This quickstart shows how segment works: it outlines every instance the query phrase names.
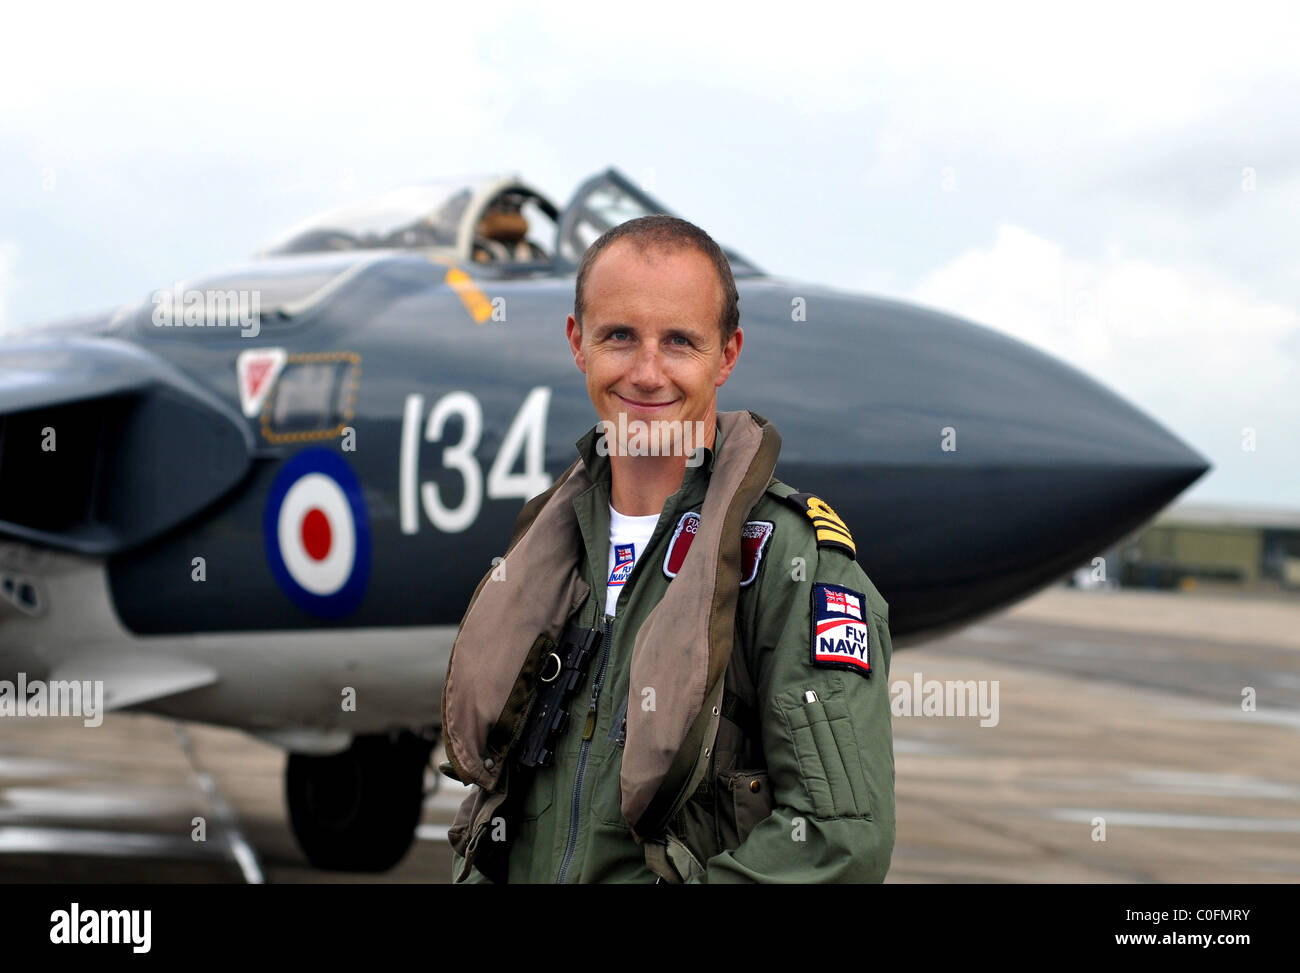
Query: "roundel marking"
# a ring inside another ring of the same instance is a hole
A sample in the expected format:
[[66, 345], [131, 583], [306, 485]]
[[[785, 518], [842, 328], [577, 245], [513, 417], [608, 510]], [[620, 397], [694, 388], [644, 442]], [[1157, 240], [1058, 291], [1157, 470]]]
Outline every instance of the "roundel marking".
[[303, 519], [302, 532], [302, 542], [304, 548], [312, 559], [319, 561], [327, 557], [330, 551], [330, 546], [332, 535], [328, 518], [320, 508], [314, 507], [306, 513]]
[[318, 617], [335, 618], [348, 614], [358, 606], [367, 586], [371, 550], [368, 518], [359, 480], [345, 461], [331, 450], [317, 447], [304, 450], [287, 461], [276, 476], [269, 493], [263, 519], [264, 542], [269, 566], [282, 590], [302, 609]]

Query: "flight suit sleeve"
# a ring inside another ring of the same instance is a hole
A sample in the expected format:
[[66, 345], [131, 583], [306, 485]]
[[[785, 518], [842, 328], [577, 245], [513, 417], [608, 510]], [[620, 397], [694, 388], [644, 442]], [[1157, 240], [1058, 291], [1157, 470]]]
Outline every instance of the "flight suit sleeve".
[[[750, 646], [735, 646], [746, 653], [755, 682], [763, 748], [774, 805], [770, 816], [758, 823], [736, 849], [713, 856], [693, 881], [712, 883], [739, 882], [880, 882], [888, 872], [895, 838], [894, 768], [888, 676], [892, 647], [888, 625], [888, 607], [857, 563], [844, 552], [805, 545], [785, 548], [765, 565], [751, 613]], [[827, 589], [815, 589], [815, 585], [829, 585], [861, 594], [871, 673], [813, 663], [813, 590], [825, 601]], [[806, 578], [793, 563], [802, 560], [806, 565]]]

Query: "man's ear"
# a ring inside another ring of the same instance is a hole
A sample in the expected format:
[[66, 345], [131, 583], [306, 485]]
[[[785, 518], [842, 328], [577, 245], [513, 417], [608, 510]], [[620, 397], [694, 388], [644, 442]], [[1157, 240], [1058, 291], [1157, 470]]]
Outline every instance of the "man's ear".
[[570, 313], [566, 322], [566, 334], [575, 363], [582, 373], [586, 375], [586, 367], [585, 356], [582, 350], [582, 333], [581, 328], [574, 316]]
[[738, 327], [723, 347], [722, 352], [722, 363], [715, 387], [720, 387], [726, 382], [735, 366], [743, 344], [743, 330]]

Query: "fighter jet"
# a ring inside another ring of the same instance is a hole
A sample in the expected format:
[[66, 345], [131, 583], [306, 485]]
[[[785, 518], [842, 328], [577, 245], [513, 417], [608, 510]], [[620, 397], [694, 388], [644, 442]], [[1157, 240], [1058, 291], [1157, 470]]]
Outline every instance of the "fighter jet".
[[[612, 168], [583, 183], [563, 210], [514, 175], [426, 184], [306, 222], [244, 264], [166, 287], [111, 313], [5, 335], [0, 353], [0, 679], [103, 680], [107, 706], [238, 728], [287, 749], [286, 791], [292, 826], [307, 858], [320, 868], [384, 870], [409, 849], [420, 812], [425, 769], [438, 737], [442, 684], [455, 631], [476, 584], [504, 552], [516, 514], [577, 457], [573, 445], [597, 420], [562, 333], [582, 252], [607, 227], [666, 208]], [[746, 338], [738, 368], [721, 391], [719, 409], [750, 409], [775, 423], [784, 442], [778, 477], [824, 498], [852, 528], [859, 561], [891, 605], [891, 630], [899, 647], [970, 622], [1058, 579], [1146, 521], [1209, 468], [1204, 459], [1123, 399], [1069, 366], [995, 331], [935, 310], [778, 278], [731, 250]]]

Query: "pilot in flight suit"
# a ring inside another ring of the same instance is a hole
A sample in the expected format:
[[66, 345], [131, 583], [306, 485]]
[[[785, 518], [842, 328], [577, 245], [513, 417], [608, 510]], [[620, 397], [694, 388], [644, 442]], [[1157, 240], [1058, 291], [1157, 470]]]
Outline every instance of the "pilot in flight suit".
[[[482, 578], [460, 626], [443, 693], [444, 772], [474, 786], [449, 832], [456, 881], [577, 882], [881, 881], [888, 870], [895, 836], [894, 775], [888, 684], [891, 649], [887, 604], [861, 569], [849, 529], [825, 502], [773, 478], [781, 438], [770, 422], [750, 412], [716, 413], [716, 394], [740, 352], [736, 287], [723, 254], [701, 230], [673, 217], [653, 216], [616, 227], [591, 246], [580, 268], [569, 339], [602, 423], [578, 441], [579, 459], [521, 513], [504, 560]], [[655, 507], [678, 475], [634, 458], [613, 435], [612, 414], [624, 408], [662, 415], [664, 402], [714, 435], [678, 462], [680, 486], [639, 522], [644, 533], [611, 555], [611, 527], [617, 498], [658, 478], [657, 491], [618, 508]], [[572, 686], [561, 721], [541, 699], [559, 686]], [[713, 317], [719, 279], [723, 286], [722, 351]], [[544, 747], [535, 747], [539, 725], [552, 728]], [[584, 274], [593, 304], [583, 322]]]
[[[717, 737], [702, 781], [668, 829], [687, 846], [672, 857], [683, 880], [706, 882], [751, 881], [805, 882], [882, 880], [888, 869], [894, 841], [894, 774], [888, 684], [891, 649], [887, 605], [855, 560], [851, 540], [827, 505], [772, 479], [747, 518], [739, 596], [733, 658], [728, 670]], [[611, 633], [607, 656], [594, 660], [551, 767], [541, 768], [520, 805], [506, 871], [509, 882], [648, 882], [656, 878], [620, 809], [620, 764], [626, 740], [625, 709], [645, 702], [629, 685], [630, 655], [638, 628], [673, 582], [667, 570], [682, 518], [700, 509], [717, 454], [708, 449], [704, 464], [686, 470], [682, 488], [666, 503], [651, 540], [624, 586], [612, 621], [603, 616], [609, 528], [609, 461], [596, 450], [594, 430], [578, 444], [594, 486], [577, 498], [577, 515], [584, 543], [583, 569], [592, 590], [574, 614], [583, 625]], [[472, 812], [483, 796], [477, 786], [452, 829], [456, 876], [465, 872], [463, 854]], [[840, 637], [821, 654], [817, 628], [866, 636], [863, 653], [835, 653]], [[586, 736], [583, 716], [590, 700], [596, 711], [594, 729]], [[468, 870], [466, 881], [485, 881], [478, 869]], [[826, 611], [827, 598], [847, 611]]]

